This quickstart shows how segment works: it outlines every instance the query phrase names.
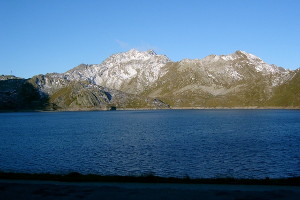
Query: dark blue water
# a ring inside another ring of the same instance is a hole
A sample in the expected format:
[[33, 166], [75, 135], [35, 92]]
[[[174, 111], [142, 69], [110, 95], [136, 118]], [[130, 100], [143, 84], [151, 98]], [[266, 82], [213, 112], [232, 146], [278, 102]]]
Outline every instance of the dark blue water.
[[86, 174], [88, 173], [108, 175], [139, 175], [151, 173], [159, 176], [170, 177], [180, 177], [189, 176], [193, 178], [222, 177], [251, 178], [262, 178], [269, 177], [274, 178], [300, 176], [300, 111], [294, 110], [160, 110], [158, 111], [64, 112], [22, 113], [0, 113], [0, 171], [13, 172], [58, 173], [68, 173], [74, 171]]

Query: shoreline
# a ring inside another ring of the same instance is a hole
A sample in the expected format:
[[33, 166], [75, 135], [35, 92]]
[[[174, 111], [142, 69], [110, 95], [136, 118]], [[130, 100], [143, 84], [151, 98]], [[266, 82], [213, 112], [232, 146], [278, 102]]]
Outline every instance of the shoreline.
[[0, 178], [0, 194], [1, 198], [6, 199], [59, 199], [57, 200], [72, 199], [76, 200], [83, 199], [105, 199], [109, 200], [120, 199], [170, 199], [174, 200], [189, 199], [208, 199], [213, 200], [236, 199], [242, 199], [253, 200], [260, 199], [281, 200], [285, 199], [294, 200], [299, 199], [300, 195], [300, 187], [297, 185], [256, 185], [230, 184], [180, 183], [155, 183], [150, 182], [146, 183], [136, 182], [107, 182], [103, 181], [99, 182], [89, 181], [72, 181], [64, 182], [58, 181], [36, 180], [10, 179], [4, 179]]
[[117, 108], [116, 110], [102, 109], [70, 109], [50, 110], [0, 110], [0, 113], [5, 113], [26, 112], [83, 112], [104, 111], [133, 111], [162, 110], [300, 110], [300, 107], [261, 107], [251, 106], [249, 107], [180, 107], [160, 108]]
[[139, 176], [126, 176], [108, 175], [86, 174], [88, 175], [81, 174], [77, 172], [72, 172], [68, 174], [33, 173], [24, 173], [4, 172], [0, 172], [0, 180], [17, 180], [40, 181], [46, 181], [69, 182], [103, 182], [126, 183], [154, 183], [177, 184], [206, 184], [241, 185], [262, 185], [285, 186], [300, 186], [300, 177], [276, 178], [269, 178], [267, 177], [263, 179], [245, 179], [229, 177], [223, 178], [194, 178], [186, 177], [182, 178], [174, 177], [161, 177], [150, 174], [147, 174]]

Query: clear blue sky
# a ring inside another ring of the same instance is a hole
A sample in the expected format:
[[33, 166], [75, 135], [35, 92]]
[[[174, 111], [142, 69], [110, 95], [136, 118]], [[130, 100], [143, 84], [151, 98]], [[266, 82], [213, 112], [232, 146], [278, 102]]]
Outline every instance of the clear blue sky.
[[75, 0], [0, 0], [0, 74], [8, 74], [12, 73], [17, 76], [28, 78], [37, 74], [44, 74], [50, 72], [64, 72], [82, 63], [91, 64], [96, 64], [100, 63], [111, 54], [126, 51], [132, 48], [136, 48], [140, 50], [154, 49], [158, 54], [166, 54], [171, 60], [176, 61], [186, 58], [202, 58], [210, 54], [228, 54], [240, 49], [256, 55], [269, 63], [291, 69], [300, 68], [300, 0], [183, 0], [179, 1], [175, 0]]

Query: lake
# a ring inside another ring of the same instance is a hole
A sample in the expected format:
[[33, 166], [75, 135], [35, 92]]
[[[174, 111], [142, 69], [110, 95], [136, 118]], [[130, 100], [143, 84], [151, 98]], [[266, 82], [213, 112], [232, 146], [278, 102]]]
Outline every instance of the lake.
[[121, 175], [140, 175], [151, 174], [166, 177], [217, 178], [224, 177], [247, 178], [278, 178], [300, 176], [300, 110], [153, 110], [151, 111], [106, 111], [84, 112], [40, 112], [0, 113], [0, 171], [8, 172], [53, 173], [63, 174], [76, 171], [84, 174]]

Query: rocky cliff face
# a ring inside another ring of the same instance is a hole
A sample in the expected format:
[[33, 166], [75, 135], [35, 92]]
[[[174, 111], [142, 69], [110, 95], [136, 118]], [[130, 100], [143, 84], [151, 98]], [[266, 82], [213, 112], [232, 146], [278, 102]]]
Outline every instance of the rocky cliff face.
[[71, 81], [67, 86], [60, 89], [53, 93], [50, 97], [50, 102], [55, 105], [55, 109], [74, 110], [103, 110], [124, 109], [129, 108], [133, 109], [138, 108], [161, 109], [168, 108], [170, 106], [155, 98], [143, 97], [137, 95], [125, 93], [120, 91], [107, 88], [90, 83], [86, 81]]
[[68, 110], [80, 110], [120, 108], [156, 108], [181, 107], [268, 107], [274, 106], [285, 107], [300, 107], [299, 98], [299, 70], [292, 71], [266, 63], [258, 57], [243, 51], [237, 51], [228, 55], [210, 55], [202, 59], [187, 59], [177, 62], [173, 62], [164, 55], [158, 55], [151, 50], [142, 52], [133, 49], [127, 52], [112, 55], [100, 64], [87, 65], [82, 64], [64, 73], [52, 73], [44, 75], [38, 75], [25, 81], [38, 91], [40, 98], [44, 99], [48, 98], [48, 104], [51, 108]]

